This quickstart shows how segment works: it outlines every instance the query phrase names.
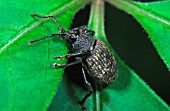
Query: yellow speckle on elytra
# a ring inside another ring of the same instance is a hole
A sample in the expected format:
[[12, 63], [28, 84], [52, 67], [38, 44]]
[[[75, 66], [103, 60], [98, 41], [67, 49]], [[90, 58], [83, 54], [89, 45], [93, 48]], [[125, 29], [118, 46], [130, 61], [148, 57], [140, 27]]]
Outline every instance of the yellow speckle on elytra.
[[101, 79], [102, 77], [103, 79], [103, 75], [101, 74], [97, 75], [97, 77]]

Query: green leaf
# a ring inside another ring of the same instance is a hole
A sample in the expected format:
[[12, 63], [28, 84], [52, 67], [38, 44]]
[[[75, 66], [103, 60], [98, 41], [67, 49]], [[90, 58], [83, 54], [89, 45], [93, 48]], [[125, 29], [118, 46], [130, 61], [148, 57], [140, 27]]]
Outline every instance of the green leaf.
[[53, 33], [59, 33], [58, 26], [52, 20], [46, 19], [34, 18], [29, 15], [35, 13], [42, 15], [54, 15], [64, 28], [68, 29], [71, 23], [73, 17], [77, 10], [78, 10], [88, 2], [85, 0], [80, 1], [78, 0], [42, 0], [44, 1], [36, 0], [23, 1], [17, 0], [11, 0], [13, 1], [5, 0], [0, 0], [0, 7], [1, 13], [0, 20], [0, 69], [1, 69], [0, 74], [0, 103], [1, 111], [38, 111], [42, 111], [46, 110], [50, 103], [55, 93], [59, 83], [61, 79], [61, 75], [64, 69], [53, 69], [50, 64], [53, 64], [54, 62], [61, 63], [61, 64], [66, 62], [65, 60], [61, 61], [57, 61], [52, 58], [58, 55], [63, 55], [67, 53], [67, 48], [65, 42], [57, 37], [40, 42], [29, 45], [28, 44], [29, 41], [43, 37], [49, 35]]
[[[0, 77], [0, 106], [2, 111], [11, 111], [25, 110], [36, 111], [51, 110], [64, 110], [71, 111], [69, 110], [80, 111], [81, 108], [77, 101], [81, 99], [88, 92], [71, 83], [63, 77], [63, 80], [59, 86], [63, 69], [57, 69], [55, 70], [49, 65], [55, 62], [62, 64], [66, 62], [65, 60], [61, 61], [53, 60], [53, 57], [59, 55], [63, 55], [67, 53], [67, 48], [65, 42], [57, 37], [49, 40], [45, 40], [39, 43], [28, 45], [26, 44], [31, 40], [38, 39], [38, 38], [49, 35], [52, 33], [59, 33], [58, 26], [51, 20], [47, 19], [33, 18], [28, 15], [35, 13], [42, 15], [54, 15], [64, 28], [68, 29], [74, 14], [78, 10], [89, 1], [83, 0], [58, 0], [57, 2], [53, 0], [40, 2], [39, 0], [29, 0], [29, 2], [21, 1], [17, 0], [13, 1], [1, 0], [0, 3], [1, 14], [0, 19], [0, 30], [1, 28], [0, 37]], [[104, 31], [104, 25], [103, 0], [93, 0], [89, 25], [89, 29], [96, 31], [95, 38], [103, 40], [116, 57], [118, 66], [119, 76], [115, 83], [106, 88], [96, 92], [86, 101], [87, 110], [91, 110], [126, 111], [128, 110], [133, 111], [139, 110], [154, 111], [166, 111], [170, 110], [167, 104], [154, 93], [146, 84], [146, 83], [137, 76], [135, 72], [128, 68], [114, 52], [108, 43]], [[76, 77], [73, 73], [71, 76]], [[7, 6], [6, 4], [12, 4]], [[51, 104], [52, 98], [53, 102]]]
[[[115, 56], [117, 61], [118, 69], [118, 78], [116, 81], [106, 88], [103, 89], [97, 88], [102, 91], [98, 91], [94, 93], [94, 94], [87, 99], [86, 103], [87, 111], [170, 111], [170, 109], [168, 105], [158, 96], [155, 93], [142, 79], [137, 76], [137, 74], [126, 65], [124, 63], [115, 53], [109, 44], [106, 38], [104, 31], [104, 14], [103, 7], [104, 9], [104, 4], [102, 0], [96, 0], [92, 1], [91, 13], [89, 23], [89, 27], [90, 29], [95, 31], [95, 37], [96, 39], [100, 39], [106, 43], [106, 44], [111, 50]], [[76, 111], [80, 111], [81, 109], [80, 105], [78, 105], [77, 101], [81, 100], [83, 97], [87, 92], [86, 92], [77, 86], [72, 84], [66, 80], [65, 79], [65, 75], [62, 82], [61, 82], [56, 95], [53, 101], [48, 110], [49, 111], [61, 110], [61, 109], [65, 111], [69, 111], [70, 109]]]
[[144, 28], [147, 32], [153, 44], [161, 57], [168, 68], [170, 71], [170, 10], [170, 2], [169, 0], [156, 2], [148, 3], [144, 3], [134, 2], [127, 0], [106, 0], [110, 3], [134, 16]]

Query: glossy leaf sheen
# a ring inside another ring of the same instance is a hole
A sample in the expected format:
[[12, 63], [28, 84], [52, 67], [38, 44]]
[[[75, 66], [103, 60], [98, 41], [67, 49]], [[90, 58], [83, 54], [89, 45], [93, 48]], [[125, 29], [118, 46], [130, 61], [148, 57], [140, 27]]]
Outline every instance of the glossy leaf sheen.
[[80, 9], [87, 1], [65, 0], [58, 1], [54, 0], [42, 0], [44, 1], [36, 0], [23, 1], [15, 0], [11, 1], [5, 0], [1, 0], [0, 3], [1, 16], [0, 17], [0, 42], [0, 78], [0, 103], [1, 111], [16, 111], [20, 110], [29, 111], [41, 111], [46, 110], [52, 99], [55, 93], [59, 83], [61, 79], [61, 75], [64, 69], [59, 69], [57, 70], [53, 69], [51, 64], [55, 62], [60, 63], [65, 63], [65, 60], [59, 61], [53, 59], [53, 57], [59, 55], [63, 55], [67, 53], [67, 48], [65, 42], [57, 37], [49, 40], [45, 40], [41, 42], [30, 45], [27, 45], [29, 41], [40, 38], [44, 36], [50, 35], [52, 33], [59, 33], [58, 26], [52, 20], [46, 19], [34, 18], [29, 15], [35, 13], [42, 15], [54, 15], [64, 28], [68, 29], [70, 25], [72, 19], [76, 11]]
[[169, 0], [156, 2], [148, 3], [144, 3], [134, 2], [126, 0], [120, 0], [122, 1], [116, 0], [106, 0], [109, 2], [113, 4], [119, 8], [133, 15], [139, 22], [142, 25], [149, 35], [149, 37], [151, 40], [153, 44], [169, 70], [170, 70], [170, 10], [170, 2]]

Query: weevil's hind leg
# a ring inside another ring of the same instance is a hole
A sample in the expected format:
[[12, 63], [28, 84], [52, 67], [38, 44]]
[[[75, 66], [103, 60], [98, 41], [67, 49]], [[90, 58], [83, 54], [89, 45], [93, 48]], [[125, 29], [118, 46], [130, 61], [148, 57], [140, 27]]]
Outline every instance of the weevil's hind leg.
[[93, 93], [93, 88], [88, 80], [87, 80], [85, 72], [83, 67], [82, 66], [82, 71], [84, 80], [85, 84], [84, 82], [85, 86], [89, 92], [89, 93], [85, 95], [81, 101], [79, 101], [80, 105], [82, 106], [82, 110], [86, 109], [85, 104], [86, 99]]
[[88, 91], [93, 92], [93, 89], [89, 81], [87, 80], [85, 72], [83, 67], [82, 66], [82, 71], [84, 80], [85, 84], [84, 82], [86, 89], [87, 87]]
[[85, 103], [86, 99], [94, 92], [89, 92], [89, 93], [85, 95], [81, 101], [79, 101], [80, 106], [81, 104], [82, 110], [86, 109]]

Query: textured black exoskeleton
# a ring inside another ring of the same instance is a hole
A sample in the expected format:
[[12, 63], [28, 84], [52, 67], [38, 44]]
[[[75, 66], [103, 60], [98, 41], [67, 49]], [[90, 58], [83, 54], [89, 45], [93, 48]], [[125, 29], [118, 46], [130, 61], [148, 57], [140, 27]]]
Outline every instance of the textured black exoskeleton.
[[58, 22], [53, 16], [41, 16], [36, 14], [32, 14], [32, 16], [35, 16], [41, 18], [49, 18], [53, 19], [55, 23], [59, 26], [60, 32], [60, 34], [52, 34], [49, 36], [44, 37], [37, 40], [30, 41], [29, 44], [31, 44], [33, 43], [44, 39], [53, 37], [57, 35], [63, 39], [66, 39], [70, 41], [74, 51], [74, 53], [63, 55], [65, 56], [57, 56], [53, 58], [56, 59], [60, 59], [74, 57], [76, 61], [62, 65], [54, 63], [54, 68], [66, 68], [66, 67], [80, 63], [82, 64], [82, 71], [84, 79], [85, 86], [88, 90], [90, 93], [85, 96], [80, 103], [81, 104], [83, 109], [85, 109], [85, 105], [84, 104], [87, 98], [92, 94], [93, 90], [93, 88], [88, 80], [87, 81], [86, 75], [84, 70], [86, 70], [91, 77], [99, 83], [101, 84], [105, 84], [107, 85], [111, 83], [116, 80], [117, 74], [117, 69], [116, 62], [114, 57], [106, 45], [101, 40], [97, 40], [93, 39], [95, 32], [91, 30], [90, 29], [89, 31], [87, 26], [81, 26], [77, 28], [74, 28], [70, 30], [64, 30]]

